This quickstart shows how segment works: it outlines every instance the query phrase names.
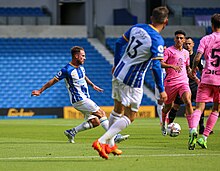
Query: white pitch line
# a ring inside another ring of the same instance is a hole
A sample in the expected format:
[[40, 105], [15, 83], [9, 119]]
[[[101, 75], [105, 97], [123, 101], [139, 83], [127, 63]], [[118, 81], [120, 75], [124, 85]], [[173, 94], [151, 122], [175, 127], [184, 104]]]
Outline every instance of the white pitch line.
[[[53, 156], [43, 157], [12, 157], [4, 158], [0, 158], [0, 161], [9, 160], [36, 160], [53, 159], [82, 159], [97, 158], [101, 158], [98, 155], [96, 156], [57, 156], [51, 157]], [[201, 156], [220, 156], [220, 154], [157, 154], [153, 155], [122, 155], [117, 157], [127, 158], [144, 157], [184, 157]]]

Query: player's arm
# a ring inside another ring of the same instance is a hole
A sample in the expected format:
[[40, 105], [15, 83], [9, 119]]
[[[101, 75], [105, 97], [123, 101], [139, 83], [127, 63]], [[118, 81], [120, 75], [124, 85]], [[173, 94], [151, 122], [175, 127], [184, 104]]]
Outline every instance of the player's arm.
[[162, 101], [166, 101], [167, 99], [167, 95], [164, 89], [163, 76], [161, 67], [161, 63], [160, 60], [156, 59], [154, 60], [152, 60], [152, 70], [154, 75], [155, 81], [156, 84], [160, 94], [161, 98]]
[[195, 81], [197, 84], [200, 83], [200, 79], [195, 75], [192, 74], [192, 68], [191, 70], [190, 66], [187, 65], [186, 68], [187, 73], [188, 77]]
[[129, 40], [127, 37], [130, 37], [128, 36], [130, 33], [130, 28], [129, 31], [128, 31], [119, 38], [117, 40], [115, 44], [115, 48], [114, 59], [114, 67], [117, 66], [117, 65], [119, 62], [122, 56], [124, 48], [123, 50], [123, 46], [127, 44]]
[[181, 71], [181, 67], [179, 66], [177, 66], [165, 63], [166, 62], [161, 61], [161, 67], [164, 68], [171, 68], [178, 72], [179, 71]]
[[52, 86], [59, 81], [55, 76], [54, 78], [53, 78], [44, 85], [42, 86], [43, 87], [38, 90], [33, 90], [32, 92], [32, 96], [38, 96], [44, 91]]
[[194, 58], [192, 67], [192, 71], [191, 71], [193, 75], [196, 75], [197, 67], [200, 62], [202, 55], [202, 54], [203, 53], [197, 52], [196, 56]]
[[88, 85], [92, 86], [93, 89], [99, 92], [103, 92], [104, 90], [97, 86], [86, 76], [85, 75], [85, 79]]

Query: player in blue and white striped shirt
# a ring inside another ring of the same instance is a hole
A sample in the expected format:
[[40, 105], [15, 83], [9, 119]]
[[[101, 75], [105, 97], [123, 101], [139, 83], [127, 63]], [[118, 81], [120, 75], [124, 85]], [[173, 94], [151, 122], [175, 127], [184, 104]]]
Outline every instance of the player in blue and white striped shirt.
[[32, 91], [32, 96], [39, 96], [42, 92], [56, 83], [61, 80], [65, 79], [67, 89], [68, 89], [71, 104], [79, 111], [84, 114], [86, 121], [72, 129], [68, 130], [64, 132], [67, 137], [71, 143], [74, 143], [74, 137], [78, 132], [93, 128], [101, 124], [104, 129], [107, 130], [109, 126], [109, 123], [104, 111], [94, 102], [90, 98], [88, 88], [88, 84], [92, 86], [94, 90], [101, 92], [103, 91], [102, 89], [92, 83], [86, 75], [83, 65], [86, 58], [84, 49], [78, 46], [74, 46], [71, 50], [72, 57], [72, 61], [69, 63], [56, 74], [56, 76], [46, 83], [41, 89]]
[[[112, 140], [115, 135], [127, 127], [134, 120], [139, 108], [142, 99], [143, 93], [143, 85], [145, 73], [149, 66], [152, 61], [152, 68], [157, 86], [159, 90], [160, 96], [164, 102], [167, 98], [166, 92], [164, 90], [163, 80], [161, 72], [161, 65], [160, 60], [163, 59], [164, 43], [163, 39], [159, 33], [167, 25], [168, 21], [168, 9], [165, 7], [158, 7], [153, 10], [153, 13], [151, 18], [152, 24], [137, 24], [133, 26], [118, 39], [116, 43], [114, 66], [115, 66], [113, 74], [112, 89], [113, 89], [112, 96], [115, 102], [114, 109], [111, 114], [109, 121], [113, 123], [105, 134], [93, 143], [93, 148], [98, 151], [99, 155], [104, 158], [108, 160], [108, 153], [117, 148], [117, 147]], [[128, 44], [122, 57], [121, 54], [124, 45]], [[122, 116], [122, 114], [124, 108], [124, 112]]]

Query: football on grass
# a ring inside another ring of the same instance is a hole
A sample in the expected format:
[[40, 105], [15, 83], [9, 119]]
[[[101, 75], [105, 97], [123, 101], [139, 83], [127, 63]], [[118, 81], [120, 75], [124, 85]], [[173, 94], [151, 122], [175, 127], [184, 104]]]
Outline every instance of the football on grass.
[[167, 127], [167, 134], [171, 136], [172, 137], [177, 137], [180, 133], [181, 132], [181, 128], [179, 124], [177, 123], [170, 123]]

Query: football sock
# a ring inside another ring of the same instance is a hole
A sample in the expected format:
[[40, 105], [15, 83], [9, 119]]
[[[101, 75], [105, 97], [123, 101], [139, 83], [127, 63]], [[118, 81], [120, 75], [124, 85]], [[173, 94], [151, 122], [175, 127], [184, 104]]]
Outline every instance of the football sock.
[[188, 123], [188, 127], [190, 131], [193, 127], [192, 126], [192, 115], [190, 115], [186, 114], [186, 118]]
[[75, 128], [75, 133], [83, 131], [89, 129], [93, 128], [93, 126], [91, 122], [89, 121], [85, 121], [87, 122], [84, 122], [76, 127]]
[[160, 121], [161, 125], [163, 121], [162, 120], [162, 111], [163, 105], [157, 104], [156, 109], [157, 107], [157, 113], [159, 117]]
[[109, 122], [106, 116], [103, 117], [99, 119], [100, 121], [101, 126], [107, 131], [109, 127]]
[[162, 113], [162, 121], [164, 124], [166, 119], [166, 115], [163, 111]]
[[218, 117], [219, 113], [217, 112], [212, 112], [209, 116], [207, 120], [205, 129], [203, 135], [207, 137], [208, 137], [210, 133], [213, 129], [215, 124], [216, 124]]
[[117, 134], [111, 138], [108, 143], [110, 147], [113, 147], [115, 145], [115, 141], [114, 140], [117, 135]]
[[172, 123], [174, 120], [176, 116], [177, 110], [176, 110], [173, 108], [172, 108], [169, 113], [169, 123]]
[[117, 120], [121, 118], [122, 114], [117, 113], [113, 110], [110, 115], [109, 120], [109, 126], [110, 128], [112, 124]]
[[191, 128], [197, 128], [198, 126], [201, 115], [202, 112], [200, 110], [196, 109], [193, 113], [192, 116], [191, 121], [192, 119], [192, 123]]
[[201, 115], [199, 123], [199, 126], [202, 127], [204, 126], [204, 111]]
[[106, 144], [111, 138], [124, 129], [129, 125], [131, 124], [131, 122], [129, 118], [125, 116], [123, 116], [115, 122], [102, 137], [99, 138], [98, 141], [103, 144]]
[[205, 142], [206, 140], [207, 142], [207, 139], [208, 137], [204, 135], [202, 136]]

